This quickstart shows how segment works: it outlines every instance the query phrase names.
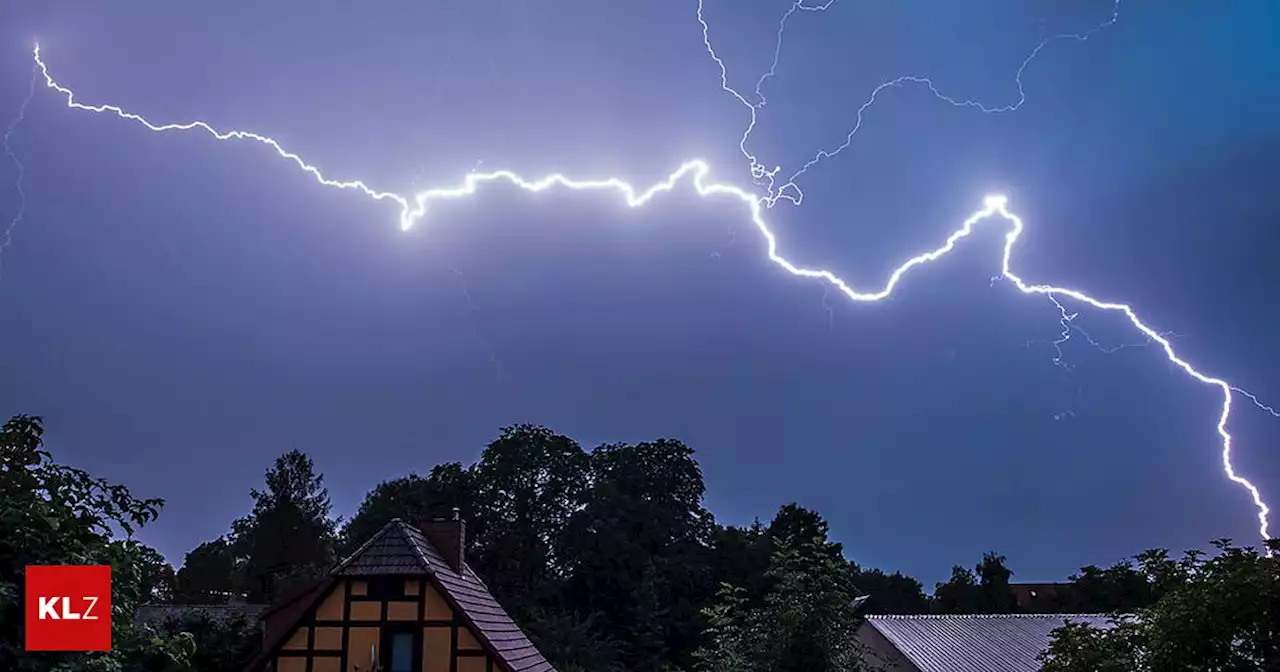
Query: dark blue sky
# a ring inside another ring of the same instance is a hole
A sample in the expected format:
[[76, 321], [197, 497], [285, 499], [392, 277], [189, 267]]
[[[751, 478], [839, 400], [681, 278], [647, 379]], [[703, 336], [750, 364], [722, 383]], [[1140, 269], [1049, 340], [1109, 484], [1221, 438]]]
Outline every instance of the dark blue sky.
[[[607, 193], [529, 195], [495, 185], [475, 199], [440, 206], [413, 232], [398, 231], [395, 206], [324, 188], [257, 144], [219, 143], [203, 134], [153, 134], [134, 123], [73, 110], [42, 87], [10, 141], [25, 167], [26, 215], [0, 259], [0, 414], [41, 413], [59, 456], [170, 504], [144, 537], [176, 561], [194, 544], [224, 532], [275, 455], [296, 446], [316, 457], [340, 512], [349, 513], [375, 482], [450, 460], [473, 461], [501, 425], [534, 421], [586, 444], [675, 436], [696, 449], [708, 483], [708, 505], [723, 522], [748, 522], [791, 500], [821, 510], [854, 559], [935, 581], [993, 548], [1006, 554], [1018, 580], [1049, 580], [1153, 546], [1188, 547], [1222, 536], [1256, 542], [1255, 513], [1245, 493], [1222, 476], [1215, 424], [1220, 399], [1145, 346], [1104, 354], [1074, 340], [1054, 365], [1057, 312], [1049, 302], [995, 282], [1002, 230], [984, 229], [945, 260], [909, 275], [891, 301], [855, 305], [770, 265], [741, 205], [679, 191], [632, 212]], [[1280, 402], [1274, 302], [1280, 244], [1280, 8], [1270, 1], [1125, 0], [1119, 23], [1086, 43], [1055, 43], [1025, 71], [1026, 105], [1004, 116], [949, 107], [918, 86], [885, 91], [848, 149], [804, 176], [805, 204], [770, 212], [787, 256], [873, 288], [907, 257], [935, 246], [993, 191], [1004, 191], [1029, 226], [1014, 261], [1022, 276], [1131, 303], [1197, 367]], [[197, 120], [269, 134], [337, 178], [360, 178], [392, 192], [457, 181], [473, 167], [656, 181], [691, 156], [707, 158], [721, 179], [750, 184], [737, 144], [747, 111], [718, 87], [719, 72], [704, 50], [693, 0], [618, 3], [509, 1], [480, 3], [271, 3], [7, 4], [0, 12], [0, 109], [15, 115], [26, 92], [34, 38], [56, 77], [90, 103], [115, 103], [159, 122]], [[871, 89], [896, 75], [929, 75], [947, 92], [996, 106], [1017, 101], [1016, 66], [1044, 35], [1085, 30], [1108, 16], [1112, 2], [906, 2], [887, 7], [842, 0], [825, 13], [797, 14], [751, 146], [764, 163], [793, 168], [844, 138]], [[769, 63], [785, 2], [708, 0], [706, 18], [733, 85], [749, 91]], [[1280, 501], [1280, 420], [1240, 403], [1233, 418], [1238, 469]], [[1081, 309], [1077, 323], [1108, 347], [1141, 340], [1120, 318]], [[0, 164], [0, 211], [5, 222], [19, 207], [12, 164]]]

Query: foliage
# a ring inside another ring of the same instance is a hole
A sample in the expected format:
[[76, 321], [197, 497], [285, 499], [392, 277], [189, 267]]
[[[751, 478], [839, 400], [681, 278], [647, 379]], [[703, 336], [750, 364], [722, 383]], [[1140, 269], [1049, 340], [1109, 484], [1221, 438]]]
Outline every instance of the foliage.
[[854, 584], [862, 595], [871, 596], [879, 613], [890, 614], [924, 614], [929, 612], [930, 603], [919, 581], [900, 572], [889, 574], [880, 569], [872, 568], [862, 568], [855, 563], [851, 563]]
[[[744, 589], [725, 583], [720, 586], [715, 601], [703, 610], [708, 623], [705, 644], [693, 654], [699, 670], [705, 672], [787, 672], [859, 669], [864, 657], [855, 635], [860, 619], [853, 604], [859, 593], [853, 582], [854, 568], [842, 556], [839, 545], [826, 540], [826, 523], [813, 513], [792, 505], [781, 510], [769, 528], [773, 551], [766, 574], [771, 584], [763, 599], [756, 605]], [[806, 539], [802, 534], [816, 535]]]
[[560, 556], [566, 558], [563, 598], [578, 611], [599, 615], [601, 626], [611, 637], [628, 643], [624, 655], [629, 670], [657, 670], [665, 664], [687, 665], [687, 652], [693, 648], [703, 628], [701, 608], [713, 588], [703, 569], [711, 531], [711, 517], [701, 504], [704, 487], [701, 471], [688, 447], [678, 441], [662, 440], [631, 445], [619, 444], [601, 446], [589, 455], [590, 486], [581, 509], [573, 514], [562, 540]]
[[214, 540], [202, 543], [187, 554], [183, 565], [175, 576], [174, 603], [198, 605], [224, 603], [239, 592], [237, 582], [238, 570], [235, 555], [230, 542], [224, 536]]
[[823, 537], [800, 543], [789, 540], [779, 542], [768, 574], [778, 582], [776, 588], [766, 597], [764, 611], [767, 618], [764, 622], [772, 626], [772, 632], [764, 638], [769, 669], [784, 672], [849, 670], [861, 659], [854, 634], [860, 621], [852, 605], [857, 594], [848, 565], [827, 552]]
[[458, 508], [462, 517], [469, 522], [469, 534], [474, 538], [479, 531], [483, 537], [473, 506], [476, 500], [473, 474], [458, 463], [446, 463], [434, 467], [427, 478], [414, 474], [382, 482], [367, 494], [356, 513], [342, 531], [343, 554], [349, 554], [394, 518], [400, 518], [411, 524], [449, 515], [452, 508]]
[[975, 571], [979, 578], [980, 613], [997, 614], [1013, 613], [1016, 609], [1016, 600], [1010, 588], [1010, 579], [1013, 573], [1005, 565], [1006, 557], [994, 552], [988, 552], [976, 566]]
[[158, 604], [172, 601], [176, 586], [176, 575], [174, 569], [160, 553], [153, 548], [139, 544], [138, 548], [140, 568], [140, 602]]
[[[1164, 550], [1149, 551], [1137, 557], [1137, 571], [1145, 580], [1156, 600], [1151, 605], [1135, 610], [1131, 618], [1117, 617], [1113, 629], [1095, 629], [1082, 625], [1071, 625], [1056, 632], [1050, 649], [1044, 657], [1046, 672], [1200, 670], [1228, 672], [1280, 669], [1280, 557], [1233, 546], [1229, 540], [1218, 540], [1212, 544], [1218, 552], [1211, 557], [1192, 550], [1176, 561]], [[1271, 550], [1280, 552], [1280, 544], [1270, 543]]]
[[772, 584], [767, 574], [773, 550], [772, 539], [762, 525], [757, 521], [748, 527], [718, 526], [712, 531], [712, 549], [708, 560], [709, 570], [715, 584], [722, 593], [724, 584], [735, 587], [749, 606], [761, 604]]
[[755, 639], [753, 630], [760, 620], [760, 615], [753, 610], [745, 589], [728, 583], [722, 583], [717, 591], [714, 601], [703, 610], [708, 624], [704, 632], [705, 644], [694, 652], [695, 668], [699, 672], [753, 672], [761, 668], [762, 663], [755, 649], [758, 643]]
[[962, 566], [957, 565], [952, 567], [952, 574], [948, 581], [936, 584], [932, 604], [934, 612], [944, 614], [977, 613], [980, 607], [979, 585], [974, 572]]
[[250, 602], [269, 603], [278, 595], [285, 594], [330, 570], [336, 559], [337, 521], [331, 517], [331, 505], [322, 475], [316, 472], [311, 458], [301, 451], [292, 450], [278, 457], [265, 476], [267, 489], [250, 491], [255, 504], [249, 515], [234, 522], [232, 548], [243, 563], [239, 566], [242, 585]]
[[[969, 568], [958, 565], [928, 598], [918, 580], [851, 562], [819, 513], [794, 504], [783, 505], [768, 525], [719, 526], [703, 504], [705, 483], [692, 449], [673, 439], [601, 446], [592, 451], [542, 426], [505, 427], [473, 465], [442, 463], [428, 473], [383, 481], [371, 491], [340, 534], [321, 475], [307, 454], [294, 450], [279, 456], [265, 475], [265, 489], [252, 491], [253, 508], [222, 536], [193, 548], [176, 574], [158, 552], [131, 539], [134, 529], [155, 519], [162, 501], [133, 498], [127, 489], [55, 462], [43, 446], [40, 419], [19, 415], [0, 428], [0, 670], [200, 672], [239, 668], [261, 640], [254, 622], [194, 615], [152, 629], [132, 622], [139, 603], [216, 604], [242, 598], [261, 603], [331, 568], [341, 550], [348, 553], [394, 517], [416, 523], [458, 509], [468, 522], [470, 561], [543, 652], [564, 672], [664, 672], [677, 669], [704, 672], [780, 672], [867, 669], [857, 639], [859, 596], [871, 596], [876, 609], [886, 613], [1009, 613], [1016, 610], [1006, 558], [993, 551]], [[1053, 609], [1118, 615], [1111, 629], [1070, 623], [1059, 630], [1045, 659], [1045, 672], [1143, 672], [1161, 670], [1280, 670], [1280, 560], [1221, 541], [1212, 558], [1195, 552], [1173, 561], [1165, 551], [1150, 551], [1109, 568], [1083, 567]], [[21, 586], [24, 565], [106, 563], [113, 567], [113, 652], [93, 655], [21, 653]]]
[[1141, 645], [1141, 636], [1135, 624], [1117, 619], [1110, 630], [1093, 627], [1085, 623], [1068, 621], [1064, 626], [1054, 631], [1051, 647], [1041, 658], [1044, 663], [1043, 672], [1137, 672], [1142, 669], [1137, 659], [1137, 654]]
[[1154, 599], [1154, 588], [1145, 576], [1135, 568], [1132, 561], [1124, 561], [1104, 570], [1092, 565], [1083, 567], [1079, 573], [1070, 577], [1073, 587], [1066, 610], [1076, 613], [1126, 613], [1151, 604]]
[[168, 619], [158, 630], [169, 633], [188, 633], [194, 644], [194, 651], [189, 655], [190, 672], [227, 672], [241, 669], [256, 652], [262, 636], [258, 620], [239, 613], [223, 618], [215, 618], [203, 612], [196, 612]]
[[934, 612], [945, 614], [1002, 614], [1013, 613], [1016, 609], [1016, 602], [1010, 587], [1011, 572], [1005, 565], [1006, 557], [989, 551], [972, 571], [960, 566], [953, 567], [951, 577], [947, 582], [936, 584], [933, 605]]
[[[281, 456], [267, 473], [265, 490], [253, 492], [254, 510], [235, 522], [227, 535], [194, 548], [173, 581], [174, 600], [190, 603], [218, 603], [237, 596], [266, 602], [292, 581], [304, 581], [362, 543], [394, 517], [414, 523], [459, 511], [468, 523], [468, 561], [559, 670], [659, 672], [670, 669], [769, 671], [842, 669], [859, 664], [854, 632], [859, 620], [857, 596], [871, 596], [866, 606], [881, 613], [1009, 613], [1017, 610], [1010, 584], [1013, 575], [1001, 554], [988, 553], [970, 567], [958, 566], [930, 597], [913, 577], [858, 565], [846, 558], [843, 546], [829, 539], [828, 523], [817, 512], [789, 503], [769, 521], [740, 527], [718, 525], [703, 504], [705, 485], [692, 449], [675, 440], [603, 445], [588, 452], [571, 438], [531, 424], [503, 428], [474, 464], [444, 463], [422, 476], [414, 474], [381, 482], [366, 495], [357, 513], [338, 534], [321, 476], [307, 456], [296, 450]], [[1034, 608], [1078, 612], [1128, 611], [1149, 605], [1184, 582], [1186, 570], [1159, 553], [1147, 553], [1134, 563], [1082, 568], [1059, 603]], [[1098, 669], [1127, 665], [1120, 636], [1138, 632], [1127, 626], [1110, 635], [1075, 628], [1061, 638], [1063, 650], [1076, 650]], [[156, 596], [163, 595], [164, 572], [155, 565]], [[195, 632], [202, 653], [207, 635]]]
[[[190, 636], [163, 637], [132, 623], [137, 606], [156, 592], [156, 554], [130, 538], [134, 530], [154, 520], [164, 502], [158, 499], [136, 499], [124, 485], [111, 484], [84, 471], [56, 463], [43, 445], [43, 425], [39, 417], [16, 416], [0, 427], [0, 669], [18, 672], [86, 670], [96, 672], [179, 669], [193, 648]], [[53, 653], [33, 654], [23, 653], [22, 596], [25, 566], [38, 564], [109, 564], [112, 568], [112, 651], [98, 654]], [[123, 539], [113, 538], [117, 528], [126, 532]]]
[[622, 662], [623, 652], [621, 644], [604, 634], [598, 624], [599, 615], [592, 615], [585, 618], [567, 610], [551, 608], [533, 608], [521, 624], [531, 640], [547, 658], [556, 662], [557, 669], [566, 672], [577, 670], [583, 672], [626, 672], [627, 668]]
[[475, 512], [482, 524], [473, 534], [477, 564], [491, 580], [489, 585], [511, 604], [528, 609], [543, 599], [553, 584], [565, 577], [566, 559], [561, 553], [563, 534], [572, 516], [583, 507], [590, 481], [590, 458], [577, 442], [542, 427], [519, 425], [502, 429], [500, 436], [483, 451], [480, 461], [472, 467], [476, 493]]

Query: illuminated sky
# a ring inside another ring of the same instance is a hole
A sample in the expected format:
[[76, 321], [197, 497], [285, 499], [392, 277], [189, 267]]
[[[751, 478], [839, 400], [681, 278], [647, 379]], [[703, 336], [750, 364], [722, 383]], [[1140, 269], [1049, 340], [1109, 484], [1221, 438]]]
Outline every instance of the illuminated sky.
[[[218, 144], [203, 135], [154, 135], [126, 122], [66, 110], [51, 92], [39, 91], [10, 142], [26, 167], [26, 213], [0, 263], [0, 413], [43, 413], [60, 455], [171, 503], [147, 539], [172, 556], [224, 530], [275, 453], [299, 446], [317, 457], [340, 509], [348, 512], [375, 481], [446, 460], [470, 461], [501, 424], [538, 421], [588, 444], [674, 435], [696, 448], [709, 484], [708, 504], [722, 520], [744, 522], [792, 499], [821, 510], [855, 559], [935, 580], [990, 548], [1006, 553], [1019, 579], [1050, 579], [1154, 545], [1183, 547], [1221, 536], [1255, 541], [1249, 498], [1220, 474], [1214, 390], [1191, 382], [1150, 347], [1101, 354], [1076, 339], [1055, 365], [1056, 309], [998, 282], [1000, 232], [979, 232], [944, 262], [912, 274], [888, 303], [851, 305], [770, 265], [741, 208], [697, 199], [686, 189], [630, 213], [606, 194], [527, 194], [492, 186], [478, 199], [441, 206], [415, 231], [400, 233], [394, 207], [323, 189], [259, 146]], [[1132, 304], [1192, 362], [1271, 401], [1280, 398], [1270, 346], [1280, 326], [1269, 302], [1276, 234], [1280, 87], [1265, 84], [1280, 63], [1278, 10], [1261, 1], [1217, 5], [1126, 1], [1120, 22], [1086, 44], [1054, 44], [1026, 70], [1027, 104], [998, 117], [945, 106], [919, 87], [886, 90], [845, 152], [804, 176], [805, 204], [770, 211], [786, 256], [875, 288], [906, 258], [935, 246], [993, 191], [1006, 192], [1028, 228], [1015, 263], [1028, 280], [1070, 285]], [[113, 102], [158, 121], [202, 120], [270, 135], [333, 175], [400, 191], [456, 181], [473, 167], [657, 181], [692, 155], [708, 159], [719, 179], [750, 184], [738, 144], [747, 111], [721, 90], [690, 2], [612, 4], [511, 2], [473, 8], [250, 10], [206, 9], [6, 11], [0, 104], [16, 112], [26, 92], [31, 41], [38, 36], [54, 73], [88, 102]], [[996, 106], [1017, 101], [1014, 71], [1043, 35], [1086, 30], [1110, 14], [1109, 0], [1044, 15], [1051, 3], [984, 3], [982, 10], [916, 1], [888, 11], [845, 0], [823, 14], [797, 14], [750, 147], [766, 163], [796, 169], [819, 148], [839, 145], [874, 86], [902, 74], [927, 75], [949, 92]], [[705, 14], [732, 85], [748, 91], [772, 58], [777, 21], [788, 4], [711, 2]], [[1238, 404], [1236, 465], [1268, 494], [1280, 490], [1279, 420]], [[1141, 341], [1123, 320], [1083, 310], [1076, 322], [1107, 347]], [[13, 188], [0, 192], [5, 219], [19, 205]]]

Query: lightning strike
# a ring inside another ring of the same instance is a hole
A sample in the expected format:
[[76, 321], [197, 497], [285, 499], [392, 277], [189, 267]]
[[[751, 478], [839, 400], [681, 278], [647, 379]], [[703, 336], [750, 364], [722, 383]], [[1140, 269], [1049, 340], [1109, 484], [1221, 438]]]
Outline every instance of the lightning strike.
[[825, 4], [814, 6], [805, 5], [803, 0], [796, 0], [783, 15], [779, 23], [772, 62], [770, 68], [758, 80], [755, 88], [755, 92], [759, 102], [755, 107], [763, 107], [767, 104], [767, 100], [762, 91], [763, 87], [767, 80], [775, 76], [780, 60], [783, 47], [785, 29], [789, 19], [798, 11], [815, 12], [821, 12], [830, 8], [838, 0], [828, 0]]
[[[1072, 368], [1066, 363], [1063, 346], [1072, 340], [1073, 335], [1080, 335], [1088, 345], [1104, 354], [1112, 354], [1128, 348], [1139, 347], [1145, 347], [1151, 345], [1151, 341], [1121, 343], [1113, 346], [1105, 346], [1099, 342], [1087, 331], [1074, 322], [1079, 316], [1078, 312], [1069, 313], [1067, 308], [1052, 295], [1049, 299], [1059, 313], [1060, 317], [1059, 323], [1062, 329], [1055, 340], [1048, 343], [1054, 350], [1055, 354], [1052, 360], [1054, 364], [1069, 370]], [[1161, 335], [1167, 338], [1179, 336], [1173, 332], [1162, 332]], [[1029, 341], [1026, 345], [1031, 346], [1036, 341]], [[1259, 403], [1259, 407], [1265, 410], [1265, 406]]]
[[23, 185], [25, 174], [25, 167], [11, 147], [11, 138], [15, 130], [25, 118], [26, 111], [35, 94], [38, 77], [38, 71], [37, 66], [33, 64], [28, 91], [19, 108], [17, 115], [7, 126], [0, 145], [5, 155], [13, 164], [17, 173], [15, 188], [18, 195], [18, 207], [16, 213], [10, 220], [0, 236], [0, 254], [11, 244], [13, 232], [25, 217], [26, 197]]
[[[113, 116], [135, 122], [154, 132], [201, 130], [218, 140], [245, 140], [264, 145], [311, 176], [321, 185], [358, 192], [375, 201], [390, 201], [399, 205], [400, 228], [407, 230], [426, 215], [434, 202], [465, 198], [475, 195], [483, 184], [505, 182], [534, 194], [557, 187], [575, 191], [602, 190], [617, 193], [629, 208], [640, 208], [658, 195], [673, 191], [679, 184], [688, 183], [700, 198], [716, 197], [739, 202], [765, 243], [767, 259], [794, 277], [817, 280], [855, 302], [877, 302], [889, 297], [910, 270], [942, 259], [984, 223], [1003, 223], [1007, 229], [1001, 254], [999, 277], [1009, 282], [1022, 294], [1044, 296], [1058, 304], [1067, 299], [1102, 311], [1122, 314], [1136, 330], [1161, 349], [1169, 362], [1200, 383], [1215, 388], [1223, 397], [1216, 430], [1221, 440], [1220, 453], [1225, 476], [1248, 493], [1257, 512], [1258, 532], [1264, 540], [1269, 539], [1269, 510], [1258, 487], [1236, 472], [1231, 459], [1233, 440], [1227, 428], [1235, 391], [1276, 416], [1280, 414], [1225, 380], [1202, 373], [1176, 353], [1169, 339], [1146, 324], [1129, 304], [1098, 299], [1078, 289], [1028, 282], [1012, 269], [1013, 250], [1024, 229], [1024, 222], [1008, 208], [1007, 198], [997, 193], [986, 197], [981, 208], [973, 212], [938, 247], [911, 257], [895, 269], [879, 289], [858, 290], [830, 270], [800, 266], [779, 254], [779, 241], [763, 216], [777, 196], [759, 196], [734, 185], [710, 181], [710, 166], [700, 158], [684, 162], [663, 180], [642, 190], [617, 177], [577, 180], [558, 173], [531, 180], [508, 170], [469, 173], [457, 186], [428, 189], [409, 196], [378, 190], [360, 180], [334, 180], [268, 136], [240, 130], [220, 131], [203, 121], [157, 124], [114, 105], [89, 105], [76, 101], [73, 91], [54, 81], [36, 46], [32, 55], [48, 88], [62, 95], [68, 108]], [[1024, 70], [1034, 54], [1023, 63]]]
[[1085, 32], [1056, 34], [1040, 40], [1019, 65], [1015, 73], [1017, 97], [1014, 102], [999, 106], [990, 106], [980, 101], [948, 94], [928, 76], [904, 75], [883, 82], [874, 88], [855, 113], [855, 122], [842, 144], [833, 149], [823, 149], [786, 179], [780, 186], [775, 181], [783, 167], [766, 168], [746, 146], [758, 122], [758, 111], [768, 103], [761, 92], [764, 82], [775, 76], [783, 46], [783, 37], [788, 20], [798, 11], [821, 12], [830, 8], [837, 0], [831, 0], [821, 5], [806, 6], [803, 0], [796, 0], [780, 20], [772, 66], [757, 82], [755, 91], [758, 102], [753, 103], [728, 83], [727, 67], [712, 45], [709, 35], [711, 29], [704, 17], [704, 0], [698, 0], [697, 19], [701, 27], [704, 47], [719, 69], [721, 88], [749, 109], [749, 120], [739, 142], [739, 150], [748, 161], [753, 181], [766, 189], [765, 204], [771, 208], [780, 200], [786, 200], [797, 206], [802, 203], [804, 194], [796, 182], [814, 166], [847, 150], [864, 124], [864, 113], [876, 103], [881, 93], [888, 89], [912, 85], [922, 86], [935, 98], [954, 107], [973, 108], [987, 114], [1000, 114], [1018, 111], [1027, 100], [1023, 76], [1027, 69], [1049, 45], [1062, 41], [1086, 42], [1098, 33], [1112, 26], [1119, 20], [1120, 0], [1113, 0], [1112, 10], [1108, 18]]

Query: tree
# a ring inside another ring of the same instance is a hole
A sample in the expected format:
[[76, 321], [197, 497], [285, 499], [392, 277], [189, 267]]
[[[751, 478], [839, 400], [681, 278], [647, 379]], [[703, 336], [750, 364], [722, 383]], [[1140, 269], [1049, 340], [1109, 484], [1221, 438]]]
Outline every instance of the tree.
[[141, 595], [144, 603], [164, 603], [171, 602], [176, 588], [176, 576], [173, 568], [163, 556], [156, 549], [143, 545], [139, 545], [138, 549], [141, 572]]
[[190, 656], [190, 672], [226, 672], [242, 669], [257, 651], [262, 638], [260, 623], [256, 618], [251, 618], [242, 613], [235, 613], [227, 617], [214, 617], [202, 611], [169, 619], [158, 628], [161, 632], [174, 633], [189, 633], [195, 644], [195, 649]]
[[929, 601], [920, 582], [899, 572], [889, 574], [879, 569], [865, 569], [851, 562], [851, 570], [853, 574], [853, 582], [861, 594], [869, 596], [874, 602], [878, 613], [893, 614], [924, 614], [929, 612]]
[[762, 524], [757, 520], [750, 527], [717, 526], [713, 532], [710, 558], [708, 562], [712, 585], [718, 587], [717, 604], [723, 597], [723, 585], [734, 587], [749, 607], [759, 606], [771, 587], [767, 574], [773, 551], [773, 542]]
[[[0, 669], [22, 672], [83, 670], [97, 672], [177, 669], [191, 652], [190, 636], [158, 637], [148, 629], [132, 624], [136, 608], [155, 588], [148, 580], [150, 555], [130, 537], [135, 529], [155, 520], [164, 501], [135, 498], [125, 486], [110, 483], [78, 469], [58, 464], [43, 446], [43, 425], [39, 417], [16, 416], [0, 427]], [[59, 653], [31, 654], [23, 652], [22, 588], [26, 566], [38, 564], [109, 564], [112, 568], [112, 651], [94, 654]], [[115, 539], [113, 527], [124, 531], [126, 538]]]
[[174, 601], [181, 604], [218, 604], [227, 602], [233, 596], [242, 596], [237, 577], [239, 570], [231, 543], [224, 536], [214, 540], [202, 543], [186, 555], [183, 567], [179, 569], [175, 578]]
[[474, 559], [495, 594], [503, 596], [507, 607], [518, 612], [531, 607], [558, 589], [558, 582], [564, 578], [565, 558], [558, 552], [562, 545], [562, 536], [571, 517], [582, 508], [589, 484], [590, 458], [574, 440], [543, 427], [520, 425], [502, 428], [500, 436], [483, 451], [480, 461], [472, 468], [476, 497], [476, 515], [483, 523], [474, 533]]
[[581, 617], [573, 612], [558, 608], [532, 607], [521, 625], [531, 640], [549, 661], [554, 661], [557, 670], [564, 672], [625, 672], [629, 669], [622, 664], [622, 645], [601, 631], [596, 616]]
[[483, 522], [475, 518], [475, 487], [473, 474], [459, 463], [446, 463], [433, 468], [427, 478], [414, 474], [382, 482], [366, 495], [357, 512], [343, 530], [343, 554], [349, 554], [392, 519], [399, 518], [412, 524], [438, 517], [446, 517], [455, 506], [468, 523], [470, 536], [483, 535]]
[[243, 558], [242, 572], [248, 599], [254, 602], [270, 602], [276, 597], [322, 575], [331, 568], [336, 559], [337, 521], [331, 517], [331, 504], [321, 474], [317, 473], [311, 458], [297, 449], [279, 456], [265, 475], [266, 490], [251, 490], [254, 506], [249, 515], [233, 523], [233, 547], [238, 558]]
[[777, 630], [764, 640], [769, 643], [766, 659], [771, 662], [769, 669], [780, 672], [825, 671], [833, 672], [854, 669], [862, 658], [855, 636], [860, 619], [854, 609], [854, 599], [858, 596], [847, 561], [830, 555], [822, 537], [799, 543], [788, 540], [778, 542], [769, 574], [777, 581], [777, 586], [765, 600], [764, 614]]
[[1097, 671], [1153, 672], [1167, 670], [1209, 670], [1233, 672], [1280, 670], [1280, 556], [1280, 542], [1269, 542], [1270, 555], [1235, 546], [1227, 539], [1212, 543], [1217, 552], [1212, 558], [1194, 550], [1173, 561], [1165, 551], [1148, 551], [1137, 558], [1138, 570], [1152, 587], [1156, 599], [1150, 606], [1137, 609], [1128, 617], [1117, 615], [1111, 629], [1101, 629], [1073, 623], [1056, 631], [1049, 649], [1042, 657], [1045, 672], [1090, 672]]
[[1149, 582], [1134, 566], [1133, 561], [1124, 561], [1104, 570], [1092, 565], [1081, 568], [1080, 572], [1071, 576], [1071, 589], [1068, 600], [1068, 610], [1077, 613], [1127, 613], [1139, 608], [1148, 606], [1154, 601], [1154, 588]]
[[818, 512], [802, 507], [795, 503], [790, 503], [781, 507], [767, 528], [767, 534], [771, 539], [788, 543], [793, 545], [811, 542], [816, 539], [821, 539], [824, 551], [837, 556], [844, 554], [842, 544], [828, 541], [829, 525]]
[[1005, 557], [989, 551], [972, 571], [960, 566], [953, 566], [951, 578], [946, 582], [936, 584], [932, 604], [934, 612], [945, 614], [988, 614], [1011, 613], [1016, 610], [1016, 601], [1011, 591], [1009, 582], [1012, 572], [1004, 565]]
[[695, 646], [704, 623], [700, 612], [713, 589], [706, 567], [713, 520], [701, 503], [705, 485], [692, 450], [677, 440], [661, 439], [649, 443], [601, 445], [590, 454], [590, 488], [583, 507], [572, 516], [561, 547], [568, 579], [564, 597], [577, 611], [598, 614], [602, 629], [612, 637], [625, 643], [624, 652], [628, 670], [659, 670], [665, 665], [688, 665], [688, 653]]
[[1012, 613], [1017, 609], [1016, 600], [1010, 588], [1010, 579], [1013, 573], [1005, 565], [1006, 557], [989, 551], [976, 566], [975, 571], [979, 579], [978, 589], [981, 613], [994, 614], [1005, 614]]
[[947, 582], [936, 584], [932, 602], [933, 609], [936, 613], [945, 614], [964, 614], [979, 613], [981, 602], [977, 578], [972, 571], [964, 567], [957, 565], [952, 567], [952, 574]]
[[[1068, 620], [1063, 626], [1054, 630], [1049, 650], [1039, 657], [1043, 663], [1043, 672], [1137, 672], [1154, 668], [1142, 667], [1137, 656], [1142, 645], [1141, 632], [1135, 623], [1117, 620], [1109, 630], [1099, 629], [1083, 623]], [[1173, 669], [1221, 669], [1217, 668], [1183, 668]]]
[[854, 583], [855, 566], [843, 557], [841, 544], [829, 541], [826, 522], [816, 513], [793, 504], [783, 506], [767, 528], [754, 527], [768, 537], [771, 553], [765, 574], [766, 594], [757, 602], [742, 587], [722, 583], [715, 600], [702, 611], [709, 625], [702, 645], [694, 654], [698, 669], [707, 672], [772, 672], [841, 670], [860, 669], [864, 654], [855, 637], [860, 618], [854, 603], [860, 592]]
[[694, 655], [699, 672], [762, 672], [839, 671], [860, 669], [866, 655], [855, 636], [860, 619], [855, 610], [854, 599], [857, 595], [849, 563], [832, 555], [825, 539], [820, 537], [807, 541], [785, 539], [776, 541], [768, 573], [774, 584], [760, 606], [751, 607], [741, 588], [723, 584], [715, 601], [704, 612], [709, 624], [705, 643]]
[[760, 618], [758, 612], [760, 606], [753, 606], [744, 589], [728, 583], [721, 583], [714, 601], [703, 610], [708, 625], [704, 633], [704, 644], [694, 652], [695, 669], [699, 672], [754, 672], [762, 669], [757, 650], [758, 643], [755, 639], [753, 631]]

